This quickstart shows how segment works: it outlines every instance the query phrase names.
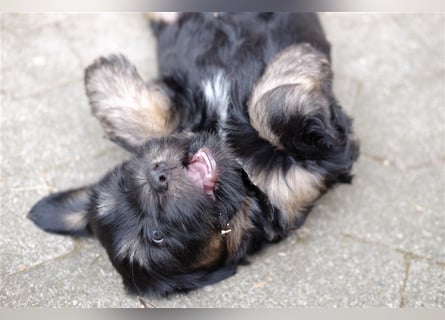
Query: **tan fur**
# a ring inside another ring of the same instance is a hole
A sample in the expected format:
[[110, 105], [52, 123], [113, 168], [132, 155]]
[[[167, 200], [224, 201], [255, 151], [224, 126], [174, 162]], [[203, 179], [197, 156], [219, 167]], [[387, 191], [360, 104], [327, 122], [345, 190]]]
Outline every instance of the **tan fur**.
[[224, 240], [220, 234], [216, 234], [209, 242], [207, 247], [202, 251], [201, 255], [195, 263], [190, 267], [193, 269], [200, 269], [200, 268], [204, 269], [209, 268], [216, 264], [221, 258], [224, 252], [223, 246], [224, 244]]
[[[321, 110], [327, 114], [328, 110], [322, 107], [328, 105], [327, 99], [321, 90], [323, 86], [330, 83], [332, 79], [329, 63], [325, 57], [308, 44], [297, 44], [289, 47], [275, 57], [266, 69], [264, 74], [260, 79], [255, 86], [248, 104], [248, 110], [252, 126], [258, 131], [261, 137], [266, 139], [276, 146], [280, 148], [279, 137], [270, 129], [270, 114], [272, 110], [278, 110], [284, 115], [298, 113], [302, 115], [307, 115], [313, 112]], [[270, 100], [275, 96], [283, 97], [279, 101]]]
[[246, 167], [248, 173], [252, 182], [268, 195], [271, 204], [280, 209], [283, 213], [290, 226], [292, 226], [300, 216], [303, 209], [317, 199], [324, 188], [322, 179], [316, 175], [295, 165], [290, 168], [286, 174], [276, 170], [268, 172], [262, 171], [258, 173], [254, 173]]
[[85, 211], [80, 211], [78, 212], [71, 212], [68, 214], [64, 216], [64, 222], [67, 230], [81, 230], [85, 228], [87, 224], [86, 213]]
[[250, 201], [246, 199], [243, 203], [240, 209], [230, 221], [229, 223], [229, 227], [232, 231], [223, 236], [227, 239], [226, 240], [227, 252], [230, 257], [236, 254], [236, 252], [241, 244], [243, 236], [249, 232], [253, 227], [252, 223], [249, 217], [249, 213]]
[[157, 85], [152, 83], [146, 84], [139, 75], [133, 65], [122, 57], [115, 57], [108, 60], [104, 59], [96, 61], [92, 66], [87, 69], [86, 88], [93, 114], [98, 118], [108, 137], [113, 140], [119, 139], [125, 141], [131, 145], [139, 145], [151, 137], [157, 137], [170, 134], [177, 127], [178, 119], [171, 111], [171, 102], [165, 92]]
[[93, 113], [98, 117], [102, 124], [108, 137], [112, 139], [119, 137], [137, 144], [144, 142], [147, 138], [160, 136], [170, 134], [176, 126], [178, 119], [171, 119], [170, 112], [170, 103], [167, 97], [162, 93], [160, 89], [154, 86], [148, 87], [144, 86], [138, 87], [131, 87], [131, 84], [122, 82], [117, 94], [109, 97], [101, 101], [101, 107], [97, 107], [93, 109]]

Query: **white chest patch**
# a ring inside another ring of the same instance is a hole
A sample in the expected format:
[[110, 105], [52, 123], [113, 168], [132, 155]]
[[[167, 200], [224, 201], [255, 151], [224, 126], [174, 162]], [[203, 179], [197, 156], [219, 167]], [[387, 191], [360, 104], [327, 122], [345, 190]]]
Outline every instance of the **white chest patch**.
[[225, 122], [227, 118], [229, 99], [230, 83], [223, 71], [218, 71], [212, 78], [204, 80], [202, 83], [202, 88], [208, 107], [217, 114], [221, 123]]

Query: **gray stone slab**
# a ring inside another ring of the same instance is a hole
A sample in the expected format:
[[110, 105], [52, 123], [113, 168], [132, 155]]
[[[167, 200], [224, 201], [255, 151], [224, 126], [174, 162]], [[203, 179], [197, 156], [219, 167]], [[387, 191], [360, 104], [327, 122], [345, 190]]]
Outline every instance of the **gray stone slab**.
[[3, 22], [3, 27], [17, 36], [24, 36], [28, 33], [33, 30], [40, 30], [41, 28], [49, 26], [54, 27], [55, 24], [67, 18], [67, 14], [54, 12], [55, 13], [2, 13], [1, 17]]
[[[421, 82], [410, 87], [403, 85], [385, 92], [373, 93], [370, 88], [363, 88], [361, 94], [357, 98], [354, 114], [355, 120], [355, 130], [362, 143], [362, 149], [364, 154], [388, 161], [403, 169], [416, 167], [433, 163], [443, 163], [445, 155], [444, 145], [445, 129], [443, 125], [445, 118], [444, 107], [445, 103], [443, 87], [445, 87], [444, 76], [440, 75], [429, 81]], [[385, 137], [384, 144], [381, 137]]]
[[443, 56], [444, 49], [443, 44], [445, 40], [438, 30], [444, 29], [445, 17], [444, 13], [428, 14], [389, 14], [329, 13], [325, 13], [320, 16], [328, 38], [334, 45], [332, 49], [333, 63], [337, 71], [359, 80], [387, 86], [393, 86], [402, 81], [406, 83], [410, 82], [419, 83], [419, 78], [427, 78], [441, 73], [444, 65]]
[[39, 172], [35, 171], [21, 172], [14, 177], [4, 178], [2, 182], [2, 236], [0, 240], [2, 247], [2, 263], [1, 274], [10, 274], [27, 268], [41, 262], [55, 257], [71, 249], [72, 245], [69, 237], [52, 236], [42, 232], [24, 217], [36, 201], [50, 193], [94, 183], [100, 179], [107, 171], [128, 158], [129, 154], [116, 146], [111, 146], [95, 156], [87, 155], [81, 159], [76, 157], [74, 152], [72, 156], [73, 160], [45, 171]]
[[2, 179], [0, 195], [1, 202], [0, 247], [0, 277], [20, 272], [43, 262], [67, 253], [73, 249], [73, 241], [69, 238], [48, 234], [35, 227], [33, 223], [25, 217], [31, 207], [37, 200], [51, 191], [49, 187], [43, 179], [39, 179], [38, 176], [31, 175], [23, 179], [15, 178], [10, 178]]
[[[2, 205], [1, 218], [1, 235], [0, 239], [1, 255], [1, 262], [0, 275], [2, 279], [8, 276], [25, 272], [49, 261], [57, 260], [61, 256], [66, 255], [73, 251], [77, 250], [72, 238], [49, 234], [42, 231], [26, 218], [27, 213], [34, 203], [47, 194], [61, 190], [96, 182], [107, 170], [123, 160], [128, 154], [115, 146], [96, 156], [72, 162], [45, 172], [34, 175], [3, 179], [2, 186], [1, 201]], [[98, 251], [99, 245], [96, 241], [91, 241]], [[43, 272], [52, 262], [41, 267]], [[116, 290], [118, 294], [123, 290], [119, 286]], [[64, 269], [60, 268], [59, 273], [65, 273]], [[111, 266], [107, 257], [105, 262]], [[45, 277], [51, 277], [50, 273]], [[74, 302], [77, 297], [73, 296]], [[72, 304], [68, 302], [67, 306]]]
[[[35, 29], [29, 26], [26, 27], [27, 32], [17, 35], [7, 27], [8, 15], [4, 15], [5, 18], [2, 23], [2, 35], [3, 49], [1, 53], [2, 91], [6, 93], [13, 98], [21, 98], [43, 93], [52, 88], [60, 86], [61, 84], [68, 83], [74, 79], [81, 79], [83, 75], [79, 59], [70, 48], [67, 39], [63, 36], [58, 28], [50, 24]], [[30, 15], [24, 15], [25, 20]]]
[[387, 166], [363, 156], [356, 166], [353, 184], [340, 186], [323, 197], [310, 215], [305, 226], [311, 229], [318, 229], [354, 237], [358, 240], [363, 240], [383, 244], [393, 249], [405, 251], [418, 255], [431, 258], [437, 261], [445, 262], [445, 254], [444, 243], [445, 229], [444, 208], [445, 180], [443, 166], [432, 166], [404, 171], [391, 166]]
[[46, 170], [55, 166], [93, 155], [111, 146], [111, 142], [103, 138], [103, 132], [98, 122], [91, 115], [82, 82], [78, 80], [72, 84], [47, 92], [44, 96], [34, 97], [18, 100], [4, 99], [2, 104], [1, 133], [2, 150], [1, 159], [1, 170], [3, 176], [25, 175], [31, 172]]
[[99, 181], [107, 172], [111, 170], [117, 165], [121, 163], [130, 157], [130, 154], [117, 146], [112, 146], [96, 155], [82, 158], [73, 161], [44, 172], [40, 174], [50, 186], [56, 190], [61, 190], [93, 184]]
[[150, 301], [158, 307], [306, 307], [359, 307], [383, 306], [396, 307], [400, 302], [399, 290], [402, 283], [404, 272], [402, 255], [378, 246], [360, 243], [328, 234], [320, 236], [303, 229], [298, 232], [285, 241], [269, 248], [261, 254], [253, 257], [251, 265], [241, 267], [235, 276], [215, 285], [184, 295], [177, 295], [168, 299]]
[[0, 306], [5, 307], [86, 307], [140, 307], [135, 297], [127, 295], [124, 291], [120, 278], [109, 262], [105, 252], [97, 246], [96, 242], [92, 240], [76, 241], [75, 250], [69, 255], [43, 264], [22, 273], [2, 278], [2, 289], [0, 293]]
[[411, 264], [404, 295], [404, 305], [407, 307], [425, 307], [429, 308], [436, 307], [445, 307], [445, 265], [433, 264], [423, 260], [413, 260]]
[[395, 15], [345, 14], [322, 14], [322, 20], [329, 38], [334, 44], [332, 53], [334, 70], [337, 75], [335, 85], [340, 101], [345, 101], [347, 110], [351, 110], [355, 120], [355, 129], [362, 142], [362, 150], [374, 156], [391, 161], [401, 167], [414, 167], [428, 163], [442, 161], [445, 157], [445, 114], [444, 110], [445, 100], [445, 39], [439, 31], [445, 28], [445, 16], [441, 14]]
[[139, 13], [116, 14], [112, 13], [102, 13], [100, 14], [75, 14], [69, 15], [65, 21], [61, 23], [61, 29], [69, 40], [73, 49], [81, 59], [81, 63], [83, 68], [89, 65], [93, 60], [102, 55], [108, 55], [112, 53], [121, 53], [128, 57], [138, 68], [142, 77], [147, 80], [153, 77], [157, 74], [157, 69], [154, 37], [149, 29], [148, 23], [143, 14]]

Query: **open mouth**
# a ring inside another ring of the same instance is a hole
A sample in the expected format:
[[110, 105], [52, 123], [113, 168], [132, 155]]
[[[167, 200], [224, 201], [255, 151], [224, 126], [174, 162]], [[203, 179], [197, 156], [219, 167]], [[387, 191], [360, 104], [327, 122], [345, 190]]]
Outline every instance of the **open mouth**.
[[217, 180], [217, 169], [216, 162], [209, 150], [207, 148], [203, 147], [196, 152], [189, 160], [187, 171], [188, 176], [193, 183], [204, 191], [210, 198], [214, 199], [214, 188], [216, 184]]

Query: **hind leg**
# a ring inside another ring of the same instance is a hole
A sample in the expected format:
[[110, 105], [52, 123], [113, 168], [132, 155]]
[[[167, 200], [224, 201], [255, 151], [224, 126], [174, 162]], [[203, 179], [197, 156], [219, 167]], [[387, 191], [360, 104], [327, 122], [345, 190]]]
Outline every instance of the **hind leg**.
[[272, 205], [279, 209], [290, 227], [299, 225], [314, 202], [322, 194], [335, 182], [350, 182], [350, 171], [357, 154], [356, 143], [350, 139], [351, 127], [350, 120], [336, 103], [331, 89], [332, 75], [328, 60], [325, 55], [315, 49], [308, 44], [298, 44], [290, 47], [277, 55], [267, 67], [263, 75], [256, 84], [247, 105], [249, 120], [242, 120], [242, 115], [230, 119], [228, 136], [252, 182], [267, 195]]

